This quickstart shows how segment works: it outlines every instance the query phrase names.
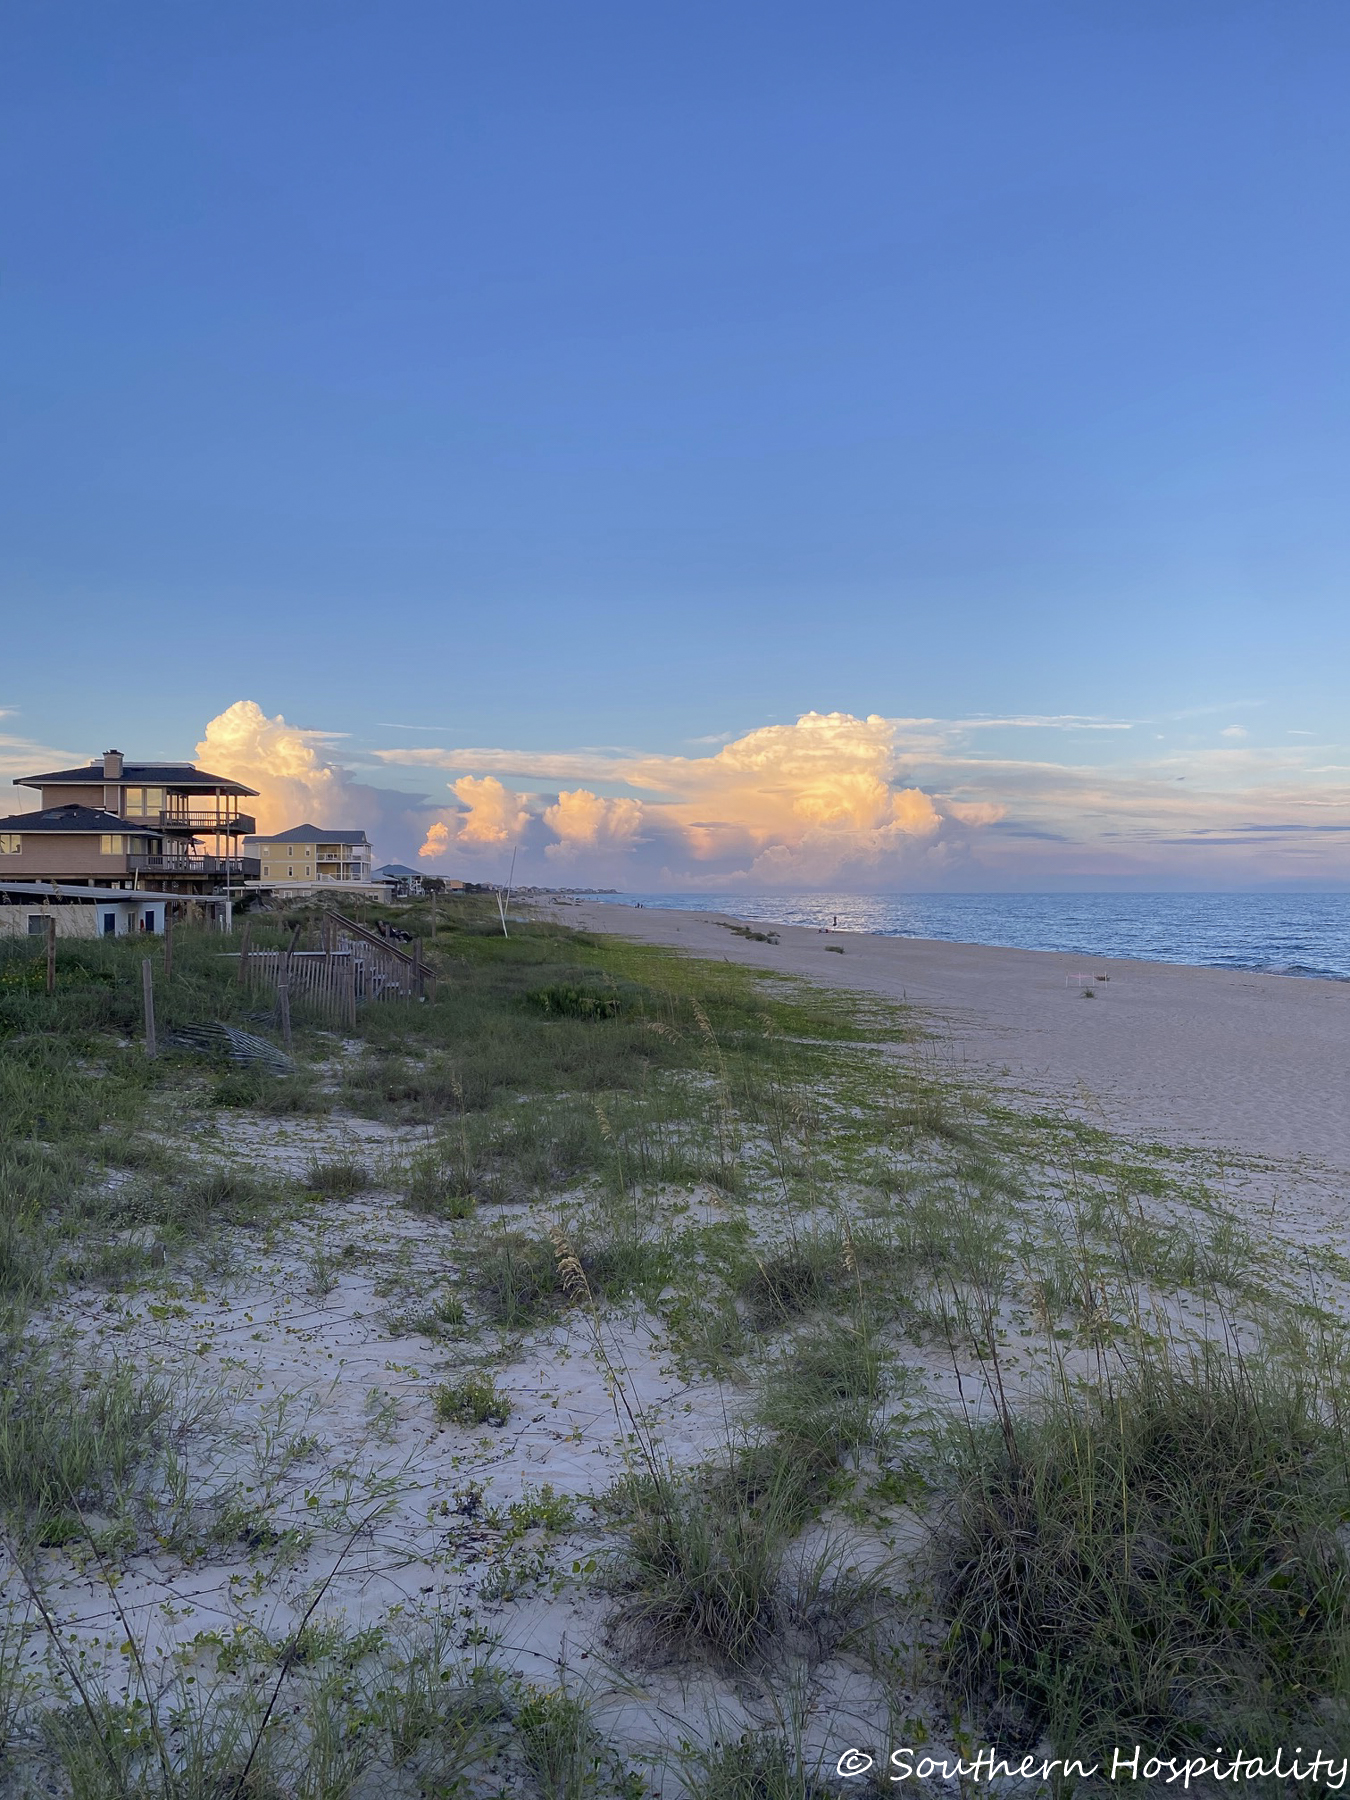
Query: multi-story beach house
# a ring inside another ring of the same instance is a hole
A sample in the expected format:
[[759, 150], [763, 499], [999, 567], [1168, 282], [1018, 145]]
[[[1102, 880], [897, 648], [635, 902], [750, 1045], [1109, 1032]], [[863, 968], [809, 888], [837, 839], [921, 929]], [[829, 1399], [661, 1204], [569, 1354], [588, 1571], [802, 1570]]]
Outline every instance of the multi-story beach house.
[[395, 897], [415, 897], [423, 892], [423, 872], [402, 864], [393, 863], [385, 865], [374, 871], [374, 880], [389, 884]]
[[372, 882], [373, 853], [364, 829], [320, 828], [307, 822], [271, 836], [249, 835], [245, 840], [245, 852], [260, 865], [256, 883], [263, 889], [298, 889], [322, 885], [369, 886]]
[[16, 778], [15, 785], [41, 790], [40, 809], [0, 818], [0, 880], [84, 885], [106, 889], [145, 888], [186, 895], [220, 892], [258, 875], [258, 862], [239, 852], [238, 841], [256, 827], [254, 817], [239, 810], [239, 800], [256, 797], [256, 790], [183, 763], [129, 763], [114, 749], [87, 766]]

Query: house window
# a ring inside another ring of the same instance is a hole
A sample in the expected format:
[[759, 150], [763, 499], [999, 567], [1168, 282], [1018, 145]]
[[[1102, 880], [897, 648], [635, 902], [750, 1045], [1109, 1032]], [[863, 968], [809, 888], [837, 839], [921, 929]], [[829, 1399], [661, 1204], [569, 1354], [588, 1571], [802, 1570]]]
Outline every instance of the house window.
[[130, 817], [147, 817], [156, 815], [165, 809], [165, 790], [161, 787], [133, 787], [125, 790], [124, 815]]
[[22, 845], [22, 835], [17, 833], [0, 833], [0, 855], [16, 855], [21, 853]]
[[117, 834], [102, 834], [100, 842], [101, 855], [122, 855], [128, 853], [131, 841], [128, 836]]
[[27, 933], [31, 936], [44, 935], [46, 922], [44, 915], [38, 914], [29, 914], [27, 921]]

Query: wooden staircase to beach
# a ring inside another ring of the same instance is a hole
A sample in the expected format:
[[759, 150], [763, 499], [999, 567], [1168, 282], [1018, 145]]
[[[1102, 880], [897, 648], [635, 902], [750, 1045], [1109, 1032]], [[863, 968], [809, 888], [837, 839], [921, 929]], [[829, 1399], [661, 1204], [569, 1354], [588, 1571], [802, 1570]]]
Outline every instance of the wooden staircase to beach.
[[408, 951], [363, 925], [333, 911], [325, 911], [321, 923], [322, 948], [297, 950], [298, 927], [290, 948], [283, 950], [252, 950], [245, 939], [238, 954], [238, 980], [266, 984], [276, 992], [288, 1020], [291, 1002], [302, 1001], [336, 1022], [354, 1025], [358, 1004], [389, 1000], [421, 1000], [434, 997], [434, 979], [423, 965], [421, 939], [414, 937]]

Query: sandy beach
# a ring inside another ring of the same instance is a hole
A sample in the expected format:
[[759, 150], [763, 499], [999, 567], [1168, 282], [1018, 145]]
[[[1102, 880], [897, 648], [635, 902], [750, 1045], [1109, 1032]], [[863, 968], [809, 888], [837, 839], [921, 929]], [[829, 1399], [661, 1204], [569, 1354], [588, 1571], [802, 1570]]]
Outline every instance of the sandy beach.
[[754, 924], [757, 931], [777, 931], [778, 944], [759, 943], [733, 934], [731, 914], [638, 909], [585, 901], [561, 915], [576, 924], [916, 1004], [924, 1010], [933, 1040], [951, 1062], [1083, 1111], [1121, 1134], [1281, 1160], [1300, 1158], [1336, 1172], [1350, 1169], [1350, 983], [914, 939]]

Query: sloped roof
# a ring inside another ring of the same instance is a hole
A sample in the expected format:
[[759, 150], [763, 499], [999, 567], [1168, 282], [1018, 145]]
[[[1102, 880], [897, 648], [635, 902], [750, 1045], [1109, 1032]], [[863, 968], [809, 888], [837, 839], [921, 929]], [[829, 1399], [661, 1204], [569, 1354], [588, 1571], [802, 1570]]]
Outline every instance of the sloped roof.
[[231, 794], [256, 797], [258, 791], [237, 782], [197, 769], [195, 765], [183, 763], [139, 763], [125, 762], [120, 777], [106, 777], [101, 761], [77, 768], [14, 778], [16, 785], [40, 787], [46, 785], [148, 785], [179, 789], [218, 789]]
[[404, 878], [420, 878], [423, 872], [401, 864], [386, 864], [373, 872], [377, 877]]
[[250, 835], [245, 842], [258, 844], [275, 843], [321, 843], [368, 844], [365, 830], [322, 829], [306, 823], [289, 830], [269, 835]]
[[31, 833], [113, 833], [151, 837], [160, 836], [158, 827], [127, 820], [102, 810], [76, 805], [58, 807], [0, 818], [0, 831]]

